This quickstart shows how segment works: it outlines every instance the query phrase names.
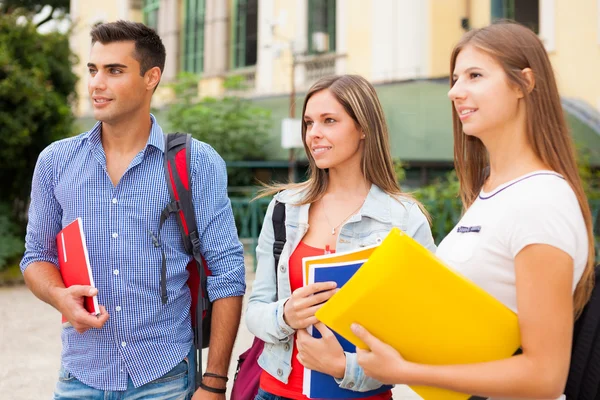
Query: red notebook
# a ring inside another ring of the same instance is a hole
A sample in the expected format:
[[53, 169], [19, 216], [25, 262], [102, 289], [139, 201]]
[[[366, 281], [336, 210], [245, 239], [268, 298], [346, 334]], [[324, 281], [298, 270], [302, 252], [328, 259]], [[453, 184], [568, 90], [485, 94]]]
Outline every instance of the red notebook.
[[[81, 218], [77, 218], [61, 230], [56, 238], [60, 271], [63, 281], [66, 287], [74, 285], [87, 285], [95, 287], [83, 230]], [[94, 315], [100, 314], [97, 296], [93, 296], [84, 298], [84, 305], [87, 311]], [[66, 322], [64, 315], [61, 321]]]

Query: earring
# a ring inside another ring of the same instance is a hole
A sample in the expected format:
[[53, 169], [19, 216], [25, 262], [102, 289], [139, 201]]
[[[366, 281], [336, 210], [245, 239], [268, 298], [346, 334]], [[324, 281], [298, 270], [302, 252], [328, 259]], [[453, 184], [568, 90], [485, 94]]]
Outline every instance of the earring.
[[363, 133], [361, 137], [363, 139], [365, 139], [366, 135]]

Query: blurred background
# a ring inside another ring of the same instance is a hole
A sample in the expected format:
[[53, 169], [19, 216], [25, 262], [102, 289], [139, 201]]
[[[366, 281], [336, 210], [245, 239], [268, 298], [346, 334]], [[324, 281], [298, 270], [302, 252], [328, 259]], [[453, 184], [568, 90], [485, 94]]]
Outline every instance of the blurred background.
[[89, 33], [94, 24], [121, 19], [143, 22], [161, 34], [168, 53], [163, 79], [153, 99], [153, 112], [166, 131], [185, 131], [212, 145], [223, 156], [228, 166], [230, 193], [240, 235], [252, 256], [268, 199], [250, 203], [260, 182], [305, 180], [307, 164], [300, 137], [300, 116], [304, 93], [320, 77], [332, 74], [361, 74], [375, 85], [386, 114], [398, 178], [405, 189], [413, 191], [432, 213], [436, 240], [440, 240], [456, 221], [461, 211], [453, 169], [451, 105], [447, 97], [450, 50], [466, 30], [487, 25], [498, 19], [513, 19], [531, 28], [543, 40], [557, 75], [563, 106], [578, 149], [580, 165], [596, 221], [600, 210], [600, 0], [147, 0], [1, 0], [0, 5], [0, 243], [0, 270], [15, 266], [23, 250], [23, 239], [31, 175], [39, 152], [51, 141], [91, 129], [94, 123], [87, 91], [87, 63], [91, 45]]
[[240, 235], [252, 256], [267, 200], [250, 202], [260, 182], [306, 179], [307, 162], [300, 138], [300, 116], [304, 93], [318, 78], [332, 74], [361, 74], [375, 85], [386, 114], [398, 178], [403, 186], [424, 202], [434, 218], [434, 233], [438, 242], [460, 215], [456, 179], [453, 175], [451, 105], [447, 97], [450, 50], [465, 31], [502, 19], [513, 19], [533, 29], [543, 40], [558, 78], [563, 105], [579, 154], [580, 167], [597, 222], [599, 216], [600, 122], [600, 0], [134, 0], [0, 0], [0, 251], [0, 270], [12, 268], [2, 279], [20, 279], [15, 267], [23, 251], [23, 238], [31, 176], [39, 152], [52, 141], [88, 130], [94, 125], [87, 89], [87, 62], [91, 46], [89, 33], [94, 24], [121, 19], [143, 22], [159, 32], [167, 49], [166, 69], [153, 101], [153, 112], [166, 131], [186, 131], [213, 146], [227, 162], [231, 198]]
[[[37, 156], [50, 142], [88, 130], [95, 124], [87, 91], [87, 62], [91, 46], [89, 32], [95, 24], [123, 19], [143, 22], [161, 34], [168, 53], [163, 79], [154, 97], [153, 112], [165, 131], [185, 131], [212, 145], [227, 162], [231, 199], [239, 235], [246, 246], [249, 280], [255, 265], [254, 249], [269, 198], [251, 202], [261, 182], [305, 180], [307, 164], [300, 137], [300, 115], [305, 92], [320, 77], [333, 74], [361, 74], [375, 85], [386, 115], [399, 182], [422, 201], [433, 217], [433, 232], [438, 242], [456, 222], [461, 213], [457, 181], [453, 171], [451, 104], [446, 95], [449, 88], [449, 60], [452, 47], [467, 30], [484, 26], [498, 19], [514, 19], [535, 31], [544, 43], [556, 73], [564, 110], [577, 147], [580, 169], [594, 217], [597, 236], [600, 230], [600, 0], [44, 0], [0, 0], [0, 285], [23, 284], [18, 264], [24, 250], [24, 240], [31, 179]], [[30, 320], [48, 311], [24, 288], [14, 291], [0, 291], [0, 358], [0, 393], [17, 369], [30, 379], [13, 381], [6, 398], [32, 398], [20, 391], [41, 376], [28, 374], [36, 367], [47, 375], [43, 395], [50, 395], [58, 362], [60, 327], [53, 313], [45, 326]], [[20, 357], [23, 349], [52, 358]], [[8, 360], [21, 360], [8, 369]]]

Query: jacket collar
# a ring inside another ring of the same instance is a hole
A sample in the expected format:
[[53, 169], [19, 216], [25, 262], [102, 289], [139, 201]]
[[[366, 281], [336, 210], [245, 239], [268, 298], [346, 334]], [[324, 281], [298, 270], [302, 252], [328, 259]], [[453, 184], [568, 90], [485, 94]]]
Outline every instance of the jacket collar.
[[[390, 202], [393, 201], [392, 197], [376, 185], [372, 184], [368, 194], [362, 207], [359, 212], [346, 222], [355, 222], [360, 220], [365, 216], [379, 221], [385, 223], [391, 222], [391, 207]], [[308, 190], [305, 188], [293, 190], [286, 190], [275, 195], [274, 199], [280, 202], [293, 205], [300, 203]], [[308, 223], [308, 210], [310, 206], [309, 204], [301, 206], [299, 223]]]

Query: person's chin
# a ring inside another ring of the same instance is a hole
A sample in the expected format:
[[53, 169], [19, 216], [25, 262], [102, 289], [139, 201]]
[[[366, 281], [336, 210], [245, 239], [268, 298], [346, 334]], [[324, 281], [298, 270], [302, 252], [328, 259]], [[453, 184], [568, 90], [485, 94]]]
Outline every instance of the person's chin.
[[109, 124], [114, 121], [114, 116], [107, 112], [103, 110], [102, 111], [98, 110], [95, 110], [93, 114], [95, 119], [100, 122]]
[[468, 128], [463, 127], [463, 133], [467, 136], [472, 137], [479, 138], [479, 130], [475, 129], [472, 128], [474, 127], [466, 127]]
[[323, 170], [328, 170], [331, 166], [329, 162], [325, 162], [321, 161], [316, 163], [317, 168]]

